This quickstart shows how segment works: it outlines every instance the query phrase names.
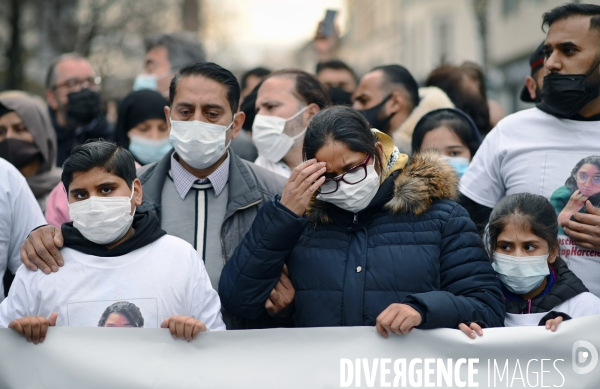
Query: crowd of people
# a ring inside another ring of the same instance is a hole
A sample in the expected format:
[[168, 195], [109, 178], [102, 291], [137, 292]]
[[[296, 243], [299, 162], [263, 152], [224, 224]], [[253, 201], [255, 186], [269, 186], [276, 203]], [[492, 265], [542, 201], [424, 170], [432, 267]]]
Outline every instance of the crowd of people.
[[507, 116], [496, 102], [488, 99], [484, 72], [476, 63], [440, 64], [420, 85], [406, 68], [398, 64], [378, 65], [359, 78], [351, 66], [338, 59], [319, 62], [313, 74], [301, 70], [254, 68], [238, 79], [228, 70], [207, 60], [201, 43], [183, 34], [161, 34], [147, 39], [144, 70], [135, 80], [132, 91], [119, 102], [116, 120], [110, 121], [101, 103], [101, 78], [87, 59], [71, 52], [57, 57], [47, 71], [45, 100], [21, 91], [0, 92], [0, 270], [5, 284], [0, 290], [0, 327], [10, 327], [34, 343], [44, 342], [49, 326], [166, 327], [175, 338], [193, 340], [201, 331], [326, 326], [375, 326], [381, 336], [410, 333], [412, 329], [454, 328], [475, 339], [490, 327], [539, 325], [555, 332], [562, 321], [600, 313], [600, 146], [596, 141], [600, 120], [600, 5], [566, 4], [543, 14], [546, 38], [530, 57], [531, 74], [525, 80], [520, 98], [536, 106]]

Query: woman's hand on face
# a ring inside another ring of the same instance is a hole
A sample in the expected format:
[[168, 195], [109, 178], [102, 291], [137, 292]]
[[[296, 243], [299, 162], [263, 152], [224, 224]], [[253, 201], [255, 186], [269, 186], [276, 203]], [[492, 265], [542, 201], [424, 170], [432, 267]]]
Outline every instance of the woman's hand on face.
[[481, 327], [477, 324], [475, 323], [471, 323], [470, 326], [465, 325], [467, 324], [462, 323], [459, 325], [459, 329], [468, 336], [472, 339], [474, 339], [478, 336], [476, 335], [483, 336], [483, 332]]
[[554, 332], [557, 330], [558, 326], [564, 319], [562, 316], [560, 316], [553, 319], [550, 319], [546, 321], [545, 328]]
[[303, 215], [315, 191], [324, 183], [325, 179], [323, 175], [326, 170], [326, 164], [323, 162], [317, 162], [316, 159], [311, 159], [297, 166], [292, 173], [284, 187], [280, 203], [299, 216]]
[[388, 337], [390, 332], [398, 334], [407, 334], [411, 332], [413, 328], [420, 325], [422, 321], [422, 318], [420, 313], [409, 305], [394, 303], [389, 306], [377, 317], [376, 324], [377, 332], [386, 338]]

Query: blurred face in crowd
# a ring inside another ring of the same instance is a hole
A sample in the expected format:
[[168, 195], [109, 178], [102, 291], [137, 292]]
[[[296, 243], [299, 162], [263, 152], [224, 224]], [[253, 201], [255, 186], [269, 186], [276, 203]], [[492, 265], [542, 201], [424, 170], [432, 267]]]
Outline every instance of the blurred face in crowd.
[[423, 139], [421, 146], [421, 150], [433, 149], [438, 151], [442, 155], [452, 157], [462, 157], [471, 160], [472, 156], [468, 147], [467, 146], [456, 133], [446, 126], [440, 126], [426, 133]]
[[58, 63], [55, 68], [56, 79], [52, 89], [46, 91], [46, 100], [51, 108], [59, 113], [64, 110], [68, 103], [68, 99], [67, 95], [71, 93], [80, 91], [85, 88], [98, 92], [100, 88], [96, 72], [87, 60], [76, 58], [69, 58]]
[[[244, 112], [238, 112], [233, 119], [234, 112], [232, 112], [228, 98], [226, 86], [212, 79], [198, 75], [196, 76], [187, 76], [180, 79], [175, 92], [172, 107], [165, 107], [165, 116], [173, 120], [182, 121], [198, 121], [225, 126], [229, 126], [234, 121], [233, 125], [226, 131], [226, 144], [230, 144], [231, 140], [236, 138], [241, 128], [245, 118]], [[192, 168], [183, 161], [184, 168], [192, 169]], [[171, 126], [170, 121], [167, 121], [169, 131]]]
[[590, 29], [590, 17], [578, 16], [555, 21], [550, 27], [545, 42], [544, 51], [546, 58], [545, 63], [545, 67], [548, 73], [571, 74], [585, 74], [591, 71], [598, 73], [598, 62], [600, 59], [600, 31], [597, 29]]
[[128, 135], [134, 135], [144, 137], [150, 139], [158, 140], [168, 138], [169, 134], [169, 129], [166, 121], [162, 119], [149, 119], [141, 123], [140, 123], [128, 131]]
[[241, 90], [241, 94], [240, 96], [242, 101], [248, 94], [249, 94], [253, 91], [256, 86], [260, 83], [263, 78], [255, 75], [251, 74], [246, 77], [246, 86], [245, 88]]
[[354, 100], [353, 108], [360, 110], [366, 110], [374, 107], [382, 102], [387, 96], [384, 92], [382, 87], [384, 75], [382, 71], [378, 70], [366, 74], [361, 80], [354, 94], [353, 100]]
[[347, 92], [352, 93], [356, 90], [356, 82], [352, 73], [345, 69], [338, 69], [326, 68], [317, 73], [317, 79], [328, 89], [336, 87], [342, 89]]
[[[258, 91], [256, 103], [256, 108], [257, 114], [269, 116], [276, 116], [281, 118], [288, 119], [295, 115], [299, 111], [307, 105], [294, 95], [296, 82], [294, 78], [290, 77], [271, 77], [265, 80]], [[285, 124], [284, 134], [292, 137], [303, 131], [307, 126], [311, 118], [320, 110], [316, 104], [310, 104], [309, 108], [299, 115]]]
[[156, 46], [147, 52], [145, 57], [144, 74], [157, 76], [157, 88], [158, 92], [164, 95], [168, 95], [170, 83], [173, 77], [172, 66], [168, 57], [168, 49], [164, 46]]
[[[365, 75], [360, 81], [358, 87], [354, 93], [353, 98], [353, 108], [366, 111], [373, 108], [377, 109], [376, 119], [385, 121], [388, 117], [385, 128], [377, 128], [381, 131], [390, 134], [402, 124], [411, 111], [404, 112], [407, 108], [407, 96], [398, 89], [394, 90], [385, 83], [385, 77], [383, 71], [377, 70]], [[388, 100], [379, 108], [374, 108], [383, 103], [386, 98]], [[375, 123], [371, 123], [371, 125], [378, 127]]]
[[12, 111], [7, 113], [0, 117], [0, 142], [8, 138], [17, 139], [31, 143], [35, 143], [32, 134], [29, 132], [22, 119], [16, 112]]
[[[33, 135], [28, 130], [22, 119], [16, 112], [12, 111], [5, 114], [0, 117], [0, 143], [7, 139], [14, 139], [33, 144], [34, 142]], [[19, 166], [19, 171], [26, 177], [34, 176], [38, 171], [41, 163], [40, 158], [36, 157], [35, 159], [23, 166]], [[18, 151], [13, 149], [13, 152]]]

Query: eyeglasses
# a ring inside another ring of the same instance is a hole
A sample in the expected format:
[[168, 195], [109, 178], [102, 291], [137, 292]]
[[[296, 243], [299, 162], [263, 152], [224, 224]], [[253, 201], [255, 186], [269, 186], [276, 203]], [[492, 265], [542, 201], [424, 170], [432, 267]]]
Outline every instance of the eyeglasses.
[[72, 78], [65, 81], [63, 83], [54, 85], [53, 88], [55, 90], [59, 88], [65, 87], [68, 89], [75, 89], [80, 88], [80, 89], [99, 86], [101, 82], [101, 77], [98, 76], [94, 77], [89, 77], [84, 79]]
[[367, 176], [367, 166], [371, 158], [371, 155], [368, 155], [366, 159], [361, 163], [350, 169], [346, 172], [336, 177], [326, 179], [318, 190], [319, 194], [330, 194], [336, 192], [338, 189], [340, 180], [348, 184], [353, 185], [358, 183], [364, 180]]
[[583, 184], [587, 183], [588, 179], [592, 178], [591, 179], [594, 186], [600, 186], [600, 176], [594, 176], [590, 177], [587, 173], [579, 173], [575, 176], [576, 180], [579, 184]]

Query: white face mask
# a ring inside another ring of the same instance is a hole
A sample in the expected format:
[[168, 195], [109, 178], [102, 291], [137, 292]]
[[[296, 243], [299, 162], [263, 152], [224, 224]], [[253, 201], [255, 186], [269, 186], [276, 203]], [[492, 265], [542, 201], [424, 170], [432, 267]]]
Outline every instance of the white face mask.
[[306, 106], [291, 117], [287, 119], [275, 116], [268, 116], [259, 114], [255, 116], [252, 128], [252, 139], [258, 150], [259, 154], [274, 163], [280, 162], [292, 147], [295, 140], [304, 135], [306, 128], [300, 133], [294, 137], [290, 137], [283, 133], [285, 128], [286, 123], [292, 120], [304, 112], [309, 107]]
[[131, 213], [131, 202], [134, 192], [133, 185], [131, 197], [122, 196], [110, 197], [104, 197], [92, 196], [88, 199], [69, 204], [69, 209], [70, 217], [73, 222], [73, 226], [88, 240], [101, 245], [107, 245], [115, 242], [122, 238], [128, 231], [132, 223], [135, 210]]
[[380, 186], [380, 180], [373, 163], [367, 166], [367, 175], [364, 180], [356, 184], [349, 184], [343, 181], [338, 182], [338, 188], [335, 192], [328, 194], [319, 194], [316, 198], [323, 201], [328, 202], [348, 211], [355, 213], [359, 212], [366, 208], [375, 196]]
[[189, 165], [197, 169], [204, 169], [210, 167], [224, 155], [229, 145], [226, 145], [226, 132], [233, 124], [235, 117], [235, 113], [233, 119], [230, 125], [226, 126], [208, 123], [200, 121], [178, 121], [170, 119], [171, 127], [169, 138], [179, 156]]
[[550, 272], [547, 260], [549, 255], [518, 257], [494, 252], [493, 256], [494, 260], [492, 264], [493, 268], [498, 274], [500, 281], [512, 292], [521, 295], [528, 293], [541, 285], [544, 279]]

